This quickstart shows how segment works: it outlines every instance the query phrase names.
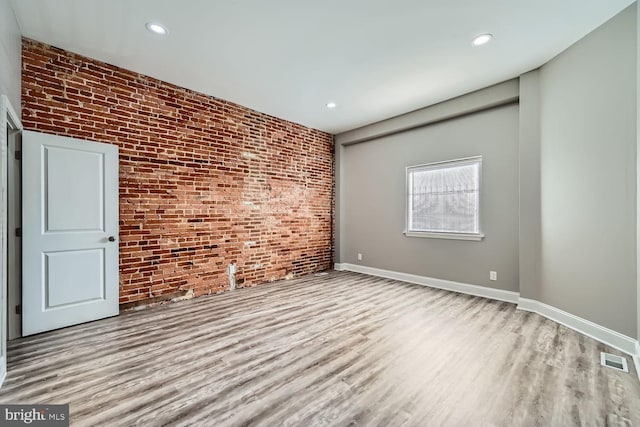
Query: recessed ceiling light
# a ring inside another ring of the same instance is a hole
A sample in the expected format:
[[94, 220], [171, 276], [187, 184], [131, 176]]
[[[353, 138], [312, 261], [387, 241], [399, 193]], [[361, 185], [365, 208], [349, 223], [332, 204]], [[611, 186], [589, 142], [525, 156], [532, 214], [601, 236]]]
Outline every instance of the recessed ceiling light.
[[493, 36], [492, 34], [481, 34], [483, 35], [479, 35], [473, 39], [472, 44], [475, 46], [480, 46], [485, 44], [492, 40]]
[[334, 102], [328, 102], [326, 105], [327, 108], [329, 109], [333, 109], [337, 107], [337, 104]]
[[165, 35], [169, 32], [168, 31], [165, 27], [157, 23], [150, 22], [145, 25], [148, 31], [161, 35]]

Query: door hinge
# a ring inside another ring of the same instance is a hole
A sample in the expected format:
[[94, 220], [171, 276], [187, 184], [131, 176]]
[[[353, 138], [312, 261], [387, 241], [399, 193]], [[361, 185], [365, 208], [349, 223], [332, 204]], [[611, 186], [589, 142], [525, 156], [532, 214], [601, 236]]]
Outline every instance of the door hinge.
[[15, 160], [21, 160], [21, 151], [16, 150], [14, 154]]
[[21, 315], [21, 305], [16, 305], [15, 308], [15, 314], [20, 315]]
[[21, 227], [17, 227], [15, 230], [15, 237], [21, 237]]

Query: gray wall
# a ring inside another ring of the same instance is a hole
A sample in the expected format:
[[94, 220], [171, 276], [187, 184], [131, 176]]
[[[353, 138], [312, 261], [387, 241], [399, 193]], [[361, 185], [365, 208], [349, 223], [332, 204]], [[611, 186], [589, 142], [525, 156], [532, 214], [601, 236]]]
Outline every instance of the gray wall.
[[[540, 68], [519, 77], [519, 105], [503, 106], [436, 123], [416, 123], [427, 126], [403, 132], [408, 121], [449, 109], [465, 111], [452, 103], [432, 107], [394, 119], [336, 136], [340, 172], [337, 177], [340, 190], [340, 207], [337, 263], [350, 263], [520, 292], [522, 297], [537, 300], [632, 337], [640, 337], [640, 249], [640, 208], [640, 176], [636, 173], [640, 160], [640, 101], [637, 90], [640, 81], [638, 24], [640, 15], [634, 4]], [[482, 242], [475, 242], [404, 237], [404, 166], [483, 154], [483, 229], [487, 236]], [[488, 281], [488, 270], [498, 270], [498, 282]], [[465, 105], [474, 100], [468, 95], [455, 100]], [[363, 261], [357, 261], [357, 253], [363, 253]], [[388, 130], [401, 132], [384, 136]], [[342, 146], [356, 141], [368, 142]]]
[[636, 167], [636, 183], [637, 187], [636, 206], [636, 227], [637, 231], [636, 240], [636, 255], [637, 305], [637, 337], [640, 341], [640, 253], [640, 173], [637, 172], [640, 171], [640, 9], [636, 4], [636, 26], [637, 40], [636, 38], [637, 48], [636, 52], [637, 54], [636, 73], [637, 77], [636, 84], [637, 84], [636, 91], [636, 116], [637, 120], [636, 129], [636, 156], [637, 160]]
[[334, 224], [334, 228], [333, 232], [334, 236], [334, 262], [339, 262], [344, 251], [343, 246], [342, 229], [345, 223], [345, 206], [343, 201], [344, 165], [342, 161], [344, 154], [345, 146], [335, 142], [335, 136], [334, 138], [334, 167], [335, 203]]
[[8, 96], [11, 103], [17, 114], [20, 115], [21, 107], [21, 36], [15, 16], [9, 0], [0, 0], [0, 94], [4, 94]]
[[541, 213], [540, 178], [540, 106], [539, 71], [535, 70], [520, 76], [519, 133], [519, 182], [520, 186], [519, 199], [519, 275], [520, 297], [525, 298], [539, 300], [541, 244]]
[[[342, 251], [339, 262], [355, 264], [513, 291], [518, 291], [518, 108], [515, 103], [366, 142], [344, 147], [342, 154], [342, 203], [344, 225], [341, 229]], [[481, 242], [405, 237], [402, 233], [405, 226], [405, 166], [466, 157], [483, 155], [481, 214], [482, 229], [486, 236]], [[498, 271], [498, 281], [489, 281], [489, 270]], [[357, 261], [357, 253], [363, 253], [363, 261]]]
[[633, 5], [559, 55], [540, 69], [541, 220], [541, 265], [539, 299], [543, 302], [632, 337], [636, 336], [637, 317], [636, 274], [636, 78], [636, 9]]

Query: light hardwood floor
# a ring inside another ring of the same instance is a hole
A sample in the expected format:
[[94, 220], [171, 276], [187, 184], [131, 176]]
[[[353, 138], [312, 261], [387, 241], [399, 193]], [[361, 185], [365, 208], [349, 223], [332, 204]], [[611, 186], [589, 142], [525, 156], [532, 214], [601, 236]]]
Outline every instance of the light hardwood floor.
[[629, 356], [630, 374], [599, 366], [600, 351], [619, 352], [535, 314], [519, 311], [511, 304], [352, 273], [334, 272], [322, 277], [311, 276], [122, 314], [121, 316], [12, 341], [9, 346], [8, 376], [0, 392], [1, 403], [69, 403], [72, 425], [238, 425], [515, 426], [640, 425], [640, 382]]

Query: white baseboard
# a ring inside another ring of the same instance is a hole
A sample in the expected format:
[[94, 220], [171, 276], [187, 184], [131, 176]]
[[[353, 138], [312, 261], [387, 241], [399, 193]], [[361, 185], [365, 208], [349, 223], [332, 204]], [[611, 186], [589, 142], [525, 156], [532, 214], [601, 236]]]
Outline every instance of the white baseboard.
[[335, 264], [335, 269], [339, 271], [350, 271], [355, 272], [417, 284], [439, 289], [443, 289], [460, 293], [483, 297], [513, 303], [517, 303], [519, 294], [515, 292], [496, 289], [480, 286], [433, 278], [411, 274], [391, 271], [358, 265], [343, 263], [341, 264]]
[[637, 340], [572, 314], [538, 301], [524, 298], [520, 298], [518, 304], [518, 309], [536, 313], [565, 326], [621, 351], [637, 357]]
[[340, 263], [334, 263], [334, 270], [339, 271], [346, 271], [346, 270], [345, 266], [348, 264]]
[[554, 307], [535, 300], [520, 298], [519, 293], [515, 292], [496, 289], [411, 274], [346, 263], [334, 263], [334, 269], [338, 271], [349, 271], [407, 282], [426, 286], [441, 289], [518, 304], [517, 309], [534, 312], [549, 319], [632, 356], [636, 370], [640, 380], [640, 344], [637, 340]]

